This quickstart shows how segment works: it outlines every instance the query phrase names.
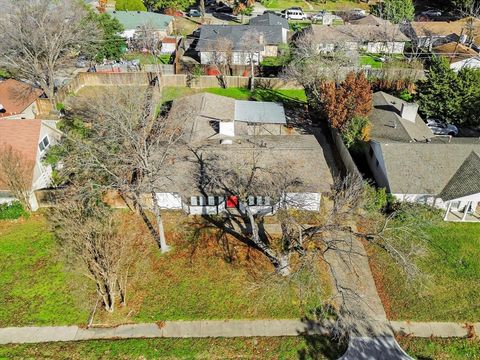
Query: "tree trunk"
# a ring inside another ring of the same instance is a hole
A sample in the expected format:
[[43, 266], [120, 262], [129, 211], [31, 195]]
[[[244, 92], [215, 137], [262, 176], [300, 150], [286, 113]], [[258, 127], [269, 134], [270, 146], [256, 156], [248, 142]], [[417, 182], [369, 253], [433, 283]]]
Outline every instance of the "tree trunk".
[[157, 223], [158, 229], [159, 244], [161, 252], [164, 253], [168, 252], [170, 250], [169, 246], [167, 246], [164, 232], [163, 221], [161, 214], [160, 208], [157, 201], [156, 195], [155, 191], [151, 193], [152, 196], [153, 208]]
[[284, 276], [289, 276], [291, 272], [290, 263], [290, 257], [288, 253], [282, 253], [278, 258], [278, 266], [276, 267], [276, 271], [279, 275]]
[[288, 253], [279, 254], [268, 246], [265, 242], [261, 240], [259, 234], [257, 225], [255, 221], [254, 216], [249, 206], [244, 204], [245, 209], [250, 223], [252, 234], [252, 240], [261, 252], [267, 257], [274, 267], [276, 272], [277, 273], [282, 276], [288, 276], [291, 272], [289, 260], [291, 259]]

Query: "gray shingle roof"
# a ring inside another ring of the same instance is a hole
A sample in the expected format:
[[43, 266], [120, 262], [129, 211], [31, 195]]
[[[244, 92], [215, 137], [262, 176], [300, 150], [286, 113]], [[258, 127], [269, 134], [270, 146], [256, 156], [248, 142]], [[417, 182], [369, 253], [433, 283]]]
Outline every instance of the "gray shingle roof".
[[[480, 141], [477, 139], [472, 139], [468, 141], [453, 141], [449, 143], [436, 142], [426, 143], [404, 143], [396, 142], [380, 144], [385, 164], [387, 176], [389, 184], [390, 192], [396, 194], [432, 194], [437, 195], [441, 193], [461, 166], [473, 151], [480, 153]], [[477, 169], [476, 181], [480, 181], [480, 176]]]
[[249, 24], [252, 25], [264, 25], [268, 26], [279, 25], [286, 29], [289, 29], [289, 25], [288, 20], [278, 15], [270, 13], [267, 13], [250, 19]]
[[387, 41], [406, 42], [410, 40], [400, 31], [399, 26], [388, 23], [381, 25], [360, 25], [350, 24], [330, 26], [331, 25], [311, 25], [311, 31], [316, 42], [321, 43], [361, 42], [383, 42]]
[[[196, 49], [199, 51], [212, 51], [215, 47], [215, 42], [219, 39], [226, 39], [231, 43], [232, 49], [237, 51], [254, 49], [252, 50], [263, 50], [264, 45], [277, 45], [283, 43], [282, 26], [268, 26], [246, 25], [203, 25], [200, 30], [200, 37]], [[250, 41], [245, 41], [252, 32], [257, 32], [263, 35], [264, 44], [259, 43], [253, 43]]]
[[445, 201], [456, 199], [471, 195], [480, 193], [480, 155], [473, 151], [470, 154], [450, 180], [440, 194], [440, 197]]
[[[333, 183], [333, 179], [328, 165], [324, 154], [329, 149], [323, 149], [314, 135], [299, 135], [286, 132], [279, 135], [250, 135], [241, 131], [233, 137], [227, 137], [233, 141], [228, 145], [220, 143], [222, 138], [212, 126], [211, 122], [217, 120], [234, 120], [236, 116], [235, 105], [237, 100], [222, 96], [206, 93], [202, 93], [179, 98], [174, 101], [169, 114], [169, 120], [174, 127], [181, 126], [185, 129], [184, 140], [193, 148], [199, 149], [204, 159], [215, 158], [222, 163], [222, 167], [235, 166], [251, 161], [253, 143], [262, 144], [254, 150], [259, 152], [259, 166], [265, 169], [277, 170], [286, 165], [292, 177], [298, 177], [302, 181], [297, 190], [301, 192], [328, 192]], [[169, 181], [162, 181], [158, 184], [159, 191], [176, 192], [183, 194], [195, 195], [198, 191], [194, 176], [198, 166], [196, 159], [190, 151], [186, 151], [183, 160], [178, 160], [169, 167]], [[281, 124], [274, 124], [270, 126], [281, 127]], [[257, 102], [249, 102], [253, 107]], [[277, 108], [282, 105], [274, 104]]]
[[373, 109], [370, 118], [372, 125], [370, 138], [380, 141], [400, 141], [404, 142], [419, 141], [423, 141], [434, 137], [432, 132], [417, 113], [415, 122], [404, 119], [400, 116], [401, 112], [402, 104], [407, 102], [383, 92], [376, 92], [373, 96]]

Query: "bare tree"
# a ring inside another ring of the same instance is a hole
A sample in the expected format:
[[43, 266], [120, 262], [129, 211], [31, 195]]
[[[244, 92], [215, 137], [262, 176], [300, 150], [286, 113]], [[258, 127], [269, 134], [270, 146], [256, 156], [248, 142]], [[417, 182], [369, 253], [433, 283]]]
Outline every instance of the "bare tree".
[[31, 210], [29, 199], [31, 194], [32, 180], [33, 174], [34, 162], [26, 160], [23, 154], [9, 146], [4, 145], [0, 147], [0, 185], [2, 185], [11, 192], [16, 199], [21, 202], [24, 207]]
[[[267, 166], [263, 159], [266, 149], [262, 149], [261, 144], [252, 144], [252, 153], [233, 163], [232, 158], [224, 159], [217, 153], [211, 153], [201, 148], [194, 151], [198, 167], [196, 178], [199, 190], [205, 196], [219, 194], [224, 194], [229, 199], [238, 201], [238, 211], [226, 211], [222, 217], [203, 215], [208, 225], [218, 228], [221, 236], [228, 234], [264, 255], [274, 267], [275, 273], [287, 279], [308, 275], [309, 281], [320, 276], [319, 272], [328, 269], [332, 274], [338, 302], [343, 305], [338, 310], [339, 320], [336, 326], [339, 332], [365, 331], [369, 324], [368, 314], [360, 314], [358, 310], [366, 307], [357, 305], [364, 301], [357, 289], [345, 288], [344, 283], [335, 275], [336, 265], [330, 260], [334, 257], [351, 269], [357, 257], [364, 257], [359, 240], [363, 240], [383, 250], [397, 262], [409, 278], [420, 275], [415, 260], [425, 252], [421, 244], [427, 238], [423, 230], [426, 223], [420, 218], [403, 213], [404, 221], [397, 221], [395, 212], [386, 217], [379, 213], [369, 220], [370, 225], [359, 229], [356, 225], [369, 216], [362, 210], [365, 200], [364, 183], [359, 177], [351, 176], [336, 180], [331, 190], [330, 196], [323, 194], [323, 206], [321, 214], [316, 224], [304, 224], [291, 208], [309, 208], [309, 199], [288, 196], [303, 186], [302, 180], [291, 176], [290, 164], [286, 163], [284, 168]], [[279, 237], [268, 233], [265, 226], [265, 217], [275, 212]], [[263, 199], [269, 198], [268, 206], [256, 202], [260, 194]], [[267, 279], [272, 287], [274, 277]], [[423, 241], [411, 241], [418, 238]], [[323, 289], [316, 289], [320, 294]], [[317, 266], [323, 262], [325, 266]]]
[[255, 77], [255, 66], [260, 64], [261, 53], [264, 51], [265, 46], [265, 42], [264, 35], [254, 30], [248, 30], [242, 38], [239, 45], [241, 49], [243, 57], [243, 62], [250, 65], [250, 90], [253, 91], [255, 87], [254, 83]]
[[221, 86], [226, 89], [226, 84], [224, 76], [229, 73], [232, 62], [233, 52], [233, 43], [229, 39], [222, 37], [218, 37], [216, 40], [209, 42], [207, 49], [207, 53], [209, 53], [209, 63], [214, 64], [216, 68], [219, 73], [217, 77]]
[[83, 263], [83, 272], [86, 277], [94, 281], [97, 293], [102, 300], [103, 305], [106, 311], [113, 312], [117, 303], [126, 306], [126, 291], [128, 274], [134, 262], [133, 241], [136, 234], [130, 231], [120, 231], [120, 226], [118, 215], [102, 203], [97, 195], [90, 188], [85, 194], [84, 189], [76, 193], [67, 195], [52, 211], [50, 218], [55, 233], [68, 257], [77, 262]]
[[327, 80], [332, 80], [337, 82], [342, 81], [346, 74], [350, 71], [354, 71], [358, 67], [359, 61], [358, 51], [346, 48], [341, 45], [336, 45], [332, 48], [320, 46], [315, 40], [313, 33], [308, 30], [299, 35], [292, 50], [292, 60], [286, 68], [284, 72], [286, 77], [301, 84], [304, 88], [312, 105], [314, 105], [316, 100], [320, 98], [322, 84]]
[[78, 2], [74, 0], [55, 1], [51, 0], [4, 0], [2, 4], [2, 16], [0, 20], [0, 32], [2, 36], [0, 43], [0, 65], [19, 78], [25, 79], [40, 87], [53, 102], [55, 88], [55, 81], [60, 71], [66, 68], [73, 63], [73, 59], [83, 47], [99, 41], [100, 33], [95, 24], [87, 19], [87, 10]]
[[[158, 114], [153, 87], [146, 89], [135, 86], [120, 88], [113, 88], [107, 93], [102, 93], [94, 98], [79, 99], [72, 107], [70, 114], [66, 121], [68, 128], [64, 146], [69, 148], [62, 171], [69, 175], [72, 182], [81, 183], [95, 182], [96, 186], [116, 191], [134, 208], [139, 212], [163, 252], [168, 250], [164, 234], [162, 217], [156, 196], [157, 191], [168, 180], [169, 164], [174, 161], [176, 154], [175, 145], [180, 141], [182, 130], [181, 124], [175, 124]], [[157, 225], [156, 229], [150, 222], [147, 213], [149, 209], [155, 214]], [[78, 118], [85, 123], [81, 125], [82, 131], [77, 131]]]

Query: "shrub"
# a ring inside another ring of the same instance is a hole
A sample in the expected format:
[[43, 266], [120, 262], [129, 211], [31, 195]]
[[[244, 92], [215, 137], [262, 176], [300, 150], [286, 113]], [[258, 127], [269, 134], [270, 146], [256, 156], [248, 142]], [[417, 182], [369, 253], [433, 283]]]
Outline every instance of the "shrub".
[[366, 183], [365, 188], [364, 199], [365, 197], [364, 207], [367, 212], [382, 212], [386, 210], [388, 204], [392, 197], [387, 193], [385, 188], [376, 188]]
[[347, 148], [351, 149], [352, 147], [360, 141], [368, 141], [370, 133], [370, 122], [368, 118], [363, 116], [354, 116], [347, 124], [341, 133], [344, 142]]
[[28, 214], [24, 209], [23, 205], [18, 201], [13, 201], [12, 203], [0, 204], [0, 220], [17, 219], [22, 216], [28, 216]]

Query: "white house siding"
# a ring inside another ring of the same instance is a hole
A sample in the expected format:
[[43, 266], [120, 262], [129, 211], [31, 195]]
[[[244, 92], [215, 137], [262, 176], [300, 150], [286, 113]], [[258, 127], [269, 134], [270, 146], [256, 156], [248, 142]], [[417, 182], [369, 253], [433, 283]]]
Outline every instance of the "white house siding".
[[464, 68], [472, 68], [476, 69], [480, 68], [480, 57], [478, 58], [471, 58], [456, 62], [451, 64], [450, 67], [452, 69], [456, 72], [457, 72]]
[[[383, 158], [382, 152], [379, 144], [375, 141], [371, 141], [369, 147], [366, 147], [366, 157], [370, 168], [378, 185], [378, 186], [387, 188], [389, 191], [389, 186], [386, 174], [387, 174], [385, 164]], [[372, 149], [373, 153], [369, 150]], [[376, 164], [378, 160], [378, 165]]]
[[321, 193], [287, 193], [285, 196], [285, 200], [288, 207], [293, 208], [310, 211], [320, 211]]
[[366, 51], [369, 53], [381, 53], [398, 54], [402, 54], [404, 50], [405, 43], [403, 42], [370, 42], [367, 44]]
[[176, 193], [156, 193], [156, 196], [157, 202], [160, 208], [165, 209], [182, 209], [182, 201], [180, 195]]

